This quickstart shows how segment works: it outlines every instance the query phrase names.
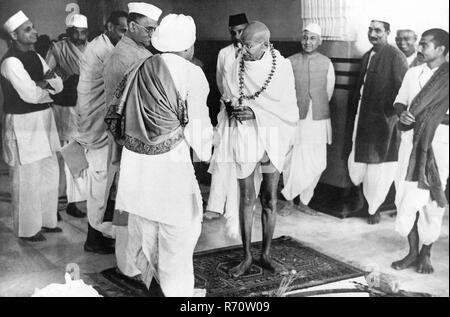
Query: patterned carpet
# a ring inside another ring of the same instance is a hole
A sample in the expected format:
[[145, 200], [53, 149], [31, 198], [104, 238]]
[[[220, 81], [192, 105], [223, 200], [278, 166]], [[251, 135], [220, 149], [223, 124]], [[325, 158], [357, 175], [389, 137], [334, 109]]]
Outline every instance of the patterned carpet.
[[[208, 297], [243, 297], [266, 296], [278, 296], [283, 293], [279, 291], [280, 285], [288, 291], [296, 290], [352, 278], [364, 275], [363, 271], [319, 252], [306, 246], [290, 237], [281, 237], [272, 241], [272, 256], [282, 268], [281, 273], [271, 273], [254, 264], [246, 274], [238, 278], [229, 277], [228, 270], [239, 263], [242, 258], [242, 246], [229, 247], [202, 252], [194, 254], [195, 288], [206, 288]], [[97, 274], [88, 275], [94, 282], [93, 286], [104, 296], [151, 296], [158, 291], [152, 288], [149, 292], [142, 287], [115, 273], [114, 269], [109, 269]], [[259, 257], [262, 242], [254, 242], [252, 246], [253, 256]], [[288, 280], [290, 285], [285, 285]]]

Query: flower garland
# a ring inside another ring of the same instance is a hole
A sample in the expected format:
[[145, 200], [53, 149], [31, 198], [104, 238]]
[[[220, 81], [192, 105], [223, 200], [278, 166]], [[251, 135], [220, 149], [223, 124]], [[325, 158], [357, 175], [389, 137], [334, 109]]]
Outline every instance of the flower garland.
[[247, 100], [254, 100], [259, 97], [260, 94], [266, 90], [271, 81], [276, 69], [276, 56], [275, 51], [272, 44], [271, 43], [269, 48], [272, 56], [272, 65], [271, 70], [267, 78], [261, 88], [256, 92], [252, 95], [244, 95], [243, 88], [244, 90], [244, 73], [245, 67], [243, 58], [241, 58], [239, 68], [239, 74], [238, 72], [239, 80], [239, 96], [240, 96], [238, 100], [240, 106], [241, 106], [244, 99]]

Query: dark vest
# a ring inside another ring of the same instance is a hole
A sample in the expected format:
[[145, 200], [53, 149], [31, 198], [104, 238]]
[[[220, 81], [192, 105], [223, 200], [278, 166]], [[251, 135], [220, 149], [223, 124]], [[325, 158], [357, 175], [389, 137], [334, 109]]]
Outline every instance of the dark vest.
[[329, 104], [327, 90], [327, 78], [330, 62], [329, 58], [319, 53], [310, 56], [300, 53], [288, 57], [292, 64], [295, 78], [295, 86], [297, 94], [297, 103], [299, 110], [300, 119], [304, 119], [306, 118], [311, 99], [312, 101], [312, 114], [313, 120], [321, 120], [330, 118]]
[[[50, 107], [50, 103], [38, 104], [31, 104], [23, 101], [8, 79], [7, 80], [2, 74], [0, 80], [4, 96], [4, 112], [10, 114], [24, 114], [43, 110]], [[6, 58], [15, 57], [19, 59], [30, 76], [32, 80], [36, 82], [44, 80], [44, 75], [43, 66], [37, 53], [33, 51], [22, 52], [14, 48], [10, 48], [2, 60], [2, 64]]]

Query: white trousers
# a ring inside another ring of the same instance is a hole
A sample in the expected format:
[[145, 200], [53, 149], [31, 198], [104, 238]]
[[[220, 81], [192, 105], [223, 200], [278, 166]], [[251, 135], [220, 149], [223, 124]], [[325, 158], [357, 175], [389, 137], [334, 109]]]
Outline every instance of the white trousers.
[[369, 208], [368, 209], [370, 215], [374, 215], [385, 200], [391, 186], [394, 181], [397, 168], [399, 162], [389, 162], [377, 164], [370, 164], [355, 162], [355, 147], [353, 143], [353, 148], [348, 160], [348, 169], [351, 180], [356, 187], [362, 183], [363, 193], [368, 203]]
[[145, 283], [149, 287], [153, 277], [157, 279], [165, 296], [168, 297], [192, 297], [194, 294], [194, 280], [193, 253], [201, 231], [201, 221], [197, 219], [183, 227], [173, 226], [152, 221], [130, 213], [128, 224], [129, 237], [127, 250], [130, 257], [134, 259], [137, 266], [141, 272]]
[[[438, 239], [440, 235], [445, 208], [439, 207], [435, 202], [431, 201], [429, 191], [418, 188], [418, 183], [405, 181], [411, 152], [413, 147], [412, 141], [413, 137], [412, 131], [407, 131], [402, 136], [402, 140], [399, 151], [399, 166], [396, 177], [396, 197], [397, 215], [395, 227], [396, 231], [401, 235], [406, 237], [410, 233], [415, 221], [417, 212], [419, 213], [419, 217], [417, 225], [420, 242], [428, 246]], [[442, 186], [445, 188], [449, 171], [449, 156], [448, 127], [444, 127], [440, 126], [432, 144]]]
[[10, 168], [10, 173], [12, 189], [12, 202], [14, 231], [18, 237], [31, 237], [35, 235], [40, 231], [42, 227], [55, 228], [57, 224], [58, 189], [59, 183], [59, 168], [56, 153], [52, 156], [29, 164], [17, 165]]

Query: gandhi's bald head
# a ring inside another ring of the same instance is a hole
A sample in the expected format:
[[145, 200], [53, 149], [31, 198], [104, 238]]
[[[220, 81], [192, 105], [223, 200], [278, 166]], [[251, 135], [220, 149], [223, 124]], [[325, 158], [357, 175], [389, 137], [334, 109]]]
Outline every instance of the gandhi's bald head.
[[266, 25], [261, 22], [257, 21], [252, 21], [254, 22], [250, 22], [244, 30], [241, 38], [243, 42], [248, 41], [256, 42], [261, 43], [269, 43], [270, 39], [270, 32]]
[[243, 47], [244, 60], [250, 61], [255, 60], [261, 59], [265, 52], [268, 48], [270, 44], [270, 32], [266, 25], [258, 21], [253, 21], [245, 28], [241, 37], [241, 40]]

